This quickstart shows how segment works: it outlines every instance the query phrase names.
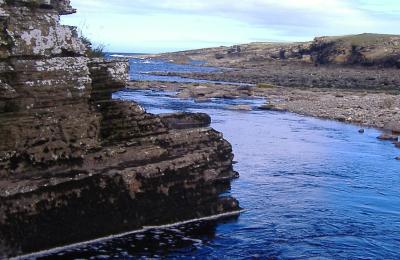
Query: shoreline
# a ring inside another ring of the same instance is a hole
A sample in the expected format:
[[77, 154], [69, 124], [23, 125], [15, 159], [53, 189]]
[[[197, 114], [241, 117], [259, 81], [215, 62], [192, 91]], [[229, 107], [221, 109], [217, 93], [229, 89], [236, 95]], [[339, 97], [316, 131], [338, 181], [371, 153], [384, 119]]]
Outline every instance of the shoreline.
[[118, 234], [108, 236], [86, 241], [82, 242], [54, 248], [46, 250], [36, 252], [29, 254], [13, 257], [9, 260], [19, 260], [28, 259], [34, 257], [43, 257], [49, 254], [54, 254], [70, 249], [90, 244], [109, 241], [114, 239], [145, 232], [151, 230], [162, 229], [166, 229], [178, 226], [199, 222], [204, 221], [209, 221], [222, 219], [232, 217], [238, 216], [246, 211], [244, 209], [235, 211], [214, 215], [206, 217], [177, 222], [175, 223], [157, 226], [144, 226], [142, 229], [134, 230]]
[[[126, 88], [131, 89], [147, 90], [151, 89], [177, 92], [176, 97], [183, 99], [193, 99], [198, 102], [205, 102], [213, 98], [227, 98], [231, 99], [242, 98], [266, 98], [265, 104], [259, 107], [260, 110], [288, 112], [317, 118], [354, 124], [361, 127], [369, 127], [376, 128], [387, 134], [391, 135], [400, 136], [400, 96], [388, 93], [366, 90], [349, 90], [326, 88], [315, 88], [311, 89], [307, 88], [279, 87], [271, 85], [259, 86], [241, 86], [207, 83], [185, 83], [169, 82], [147, 81], [131, 81]], [[227, 109], [242, 110], [252, 110], [251, 107], [243, 105], [227, 108]], [[394, 143], [400, 148], [399, 141]]]

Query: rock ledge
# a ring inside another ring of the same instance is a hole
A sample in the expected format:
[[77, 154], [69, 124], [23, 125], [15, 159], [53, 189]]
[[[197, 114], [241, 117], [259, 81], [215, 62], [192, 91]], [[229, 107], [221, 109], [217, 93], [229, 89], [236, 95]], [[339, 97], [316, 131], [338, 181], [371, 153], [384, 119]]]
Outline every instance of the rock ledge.
[[210, 118], [203, 114], [181, 114], [158, 116], [146, 113], [138, 104], [112, 100], [112, 93], [124, 87], [128, 78], [128, 63], [123, 61], [91, 60], [85, 56], [86, 47], [77, 36], [73, 27], [59, 25], [59, 15], [75, 12], [67, 0], [22, 1], [0, 1], [0, 20], [2, 26], [0, 50], [0, 258], [6, 258], [138, 229], [145, 226], [171, 223], [240, 210], [238, 203], [234, 198], [219, 196], [229, 189], [231, 180], [237, 176], [232, 167], [232, 147], [219, 133], [209, 127]]

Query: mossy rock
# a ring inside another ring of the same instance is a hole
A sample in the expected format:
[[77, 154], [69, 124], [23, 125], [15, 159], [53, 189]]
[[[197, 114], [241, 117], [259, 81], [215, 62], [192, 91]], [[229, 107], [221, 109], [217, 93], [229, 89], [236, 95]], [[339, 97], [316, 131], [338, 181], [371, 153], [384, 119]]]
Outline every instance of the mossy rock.
[[255, 86], [258, 88], [269, 89], [275, 88], [276, 86], [272, 84], [266, 83], [259, 83]]

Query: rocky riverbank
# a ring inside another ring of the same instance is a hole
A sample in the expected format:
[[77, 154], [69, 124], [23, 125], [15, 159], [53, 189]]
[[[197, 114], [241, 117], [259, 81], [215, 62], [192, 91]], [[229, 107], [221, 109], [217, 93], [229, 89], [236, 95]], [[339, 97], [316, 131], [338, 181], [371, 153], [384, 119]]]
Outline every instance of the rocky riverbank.
[[220, 47], [191, 50], [153, 55], [147, 55], [151, 57], [161, 58], [167, 60], [172, 60], [176, 63], [187, 63], [193, 60], [201, 60], [212, 66], [237, 68], [246, 67], [259, 66], [269, 62], [280, 61], [287, 61], [291, 63], [299, 62], [306, 64], [317, 66], [321, 65], [358, 66], [362, 67], [395, 68], [400, 68], [400, 35], [395, 35], [364, 33], [365, 34], [340, 36], [316, 37], [313, 41], [305, 42], [282, 43], [276, 42], [260, 42], [230, 46], [231, 47]]
[[75, 12], [68, 0], [40, 1], [17, 0], [13, 1], [0, 1], [0, 20], [2, 27], [0, 49], [0, 259], [11, 257], [124, 232], [140, 229], [144, 226], [166, 224], [224, 213], [237, 213], [240, 209], [238, 202], [232, 197], [219, 195], [230, 189], [230, 181], [239, 175], [232, 168], [233, 155], [231, 146], [220, 133], [209, 127], [210, 118], [203, 114], [173, 114], [158, 116], [146, 113], [137, 103], [112, 100], [112, 93], [126, 86], [128, 78], [128, 61], [115, 61], [87, 58], [87, 48], [77, 35], [76, 28], [60, 25], [59, 16]]
[[178, 76], [186, 78], [225, 82], [233, 82], [251, 84], [259, 84], [261, 83], [287, 87], [302, 88], [327, 88], [347, 90], [361, 90], [382, 91], [400, 94], [400, 76], [399, 69], [352, 66], [324, 65], [315, 66], [310, 64], [296, 61], [284, 61], [270, 61], [255, 63], [245, 63], [239, 68], [235, 67], [223, 70], [213, 73], [178, 73], [174, 72], [164, 73], [154, 73], [155, 75], [166, 76]]
[[[171, 91], [177, 91], [177, 97], [182, 98], [192, 98], [199, 102], [207, 101], [212, 98], [241, 98], [262, 97], [266, 99], [266, 104], [258, 109], [293, 112], [299, 114], [357, 124], [361, 126], [375, 127], [390, 132], [400, 132], [400, 96], [395, 94], [372, 91], [345, 91], [342, 89], [310, 89], [278, 87], [272, 85], [260, 84], [257, 86], [241, 86], [217, 84], [194, 84], [159, 82], [129, 82], [129, 88], [138, 89], [153, 89]], [[240, 106], [235, 109], [244, 110], [252, 109], [245, 106]]]
[[215, 73], [162, 73], [158, 75], [181, 76], [196, 79], [204, 79], [216, 81], [249, 83], [251, 84], [266, 83], [279, 86], [307, 88], [334, 88], [349, 90], [370, 90], [391, 91], [398, 94], [400, 90], [400, 35], [366, 34], [354, 35], [333, 37], [316, 37], [314, 41], [299, 43], [254, 43], [225, 47], [211, 48], [153, 55], [148, 57], [162, 59], [180, 63], [188, 63], [194, 60], [205, 62], [205, 65], [223, 68], [228, 68]]
[[[400, 86], [400, 35], [364, 34], [333, 37], [316, 37], [314, 41], [299, 43], [254, 43], [224, 47], [211, 48], [153, 55], [147, 57], [168, 60], [179, 63], [188, 63], [194, 60], [203, 61], [205, 65], [220, 67], [219, 71], [208, 73], [164, 72], [154, 73], [161, 76], [178, 76], [186, 78], [223, 82], [246, 83], [255, 86], [235, 86], [220, 84], [201, 84], [145, 83], [132, 82], [129, 87], [138, 88], [152, 88], [172, 90], [179, 90], [178, 97], [185, 98], [193, 98], [200, 101], [212, 98], [263, 97], [268, 101], [261, 109], [293, 112], [305, 115], [337, 120], [366, 126], [377, 127], [396, 134], [400, 131], [400, 106], [399, 102]], [[247, 106], [237, 106], [230, 109], [249, 110]]]

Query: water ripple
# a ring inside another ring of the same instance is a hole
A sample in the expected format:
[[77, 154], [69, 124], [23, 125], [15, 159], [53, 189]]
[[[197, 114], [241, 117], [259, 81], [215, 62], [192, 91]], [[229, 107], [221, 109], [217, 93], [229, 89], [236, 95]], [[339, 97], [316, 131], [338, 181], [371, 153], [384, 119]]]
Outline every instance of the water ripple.
[[[195, 223], [173, 228], [150, 231], [113, 240], [106, 243], [98, 243], [47, 257], [47, 259], [62, 259], [85, 258], [100, 259], [104, 257], [118, 259], [164, 258], [171, 259], [393, 259], [399, 259], [400, 233], [400, 163], [392, 159], [400, 154], [391, 144], [375, 140], [379, 133], [373, 129], [366, 129], [365, 134], [359, 135], [357, 127], [341, 123], [298, 116], [289, 113], [263, 112], [256, 111], [243, 113], [222, 109], [230, 100], [216, 100], [212, 102], [199, 104], [189, 100], [184, 101], [172, 98], [164, 93], [151, 91], [124, 91], [116, 94], [116, 98], [138, 101], [152, 113], [179, 111], [207, 112], [213, 119], [213, 127], [222, 132], [233, 145], [236, 160], [235, 169], [241, 174], [241, 178], [233, 182], [231, 194], [237, 198], [246, 211], [237, 219]], [[258, 102], [253, 100], [240, 100], [235, 102]]]

